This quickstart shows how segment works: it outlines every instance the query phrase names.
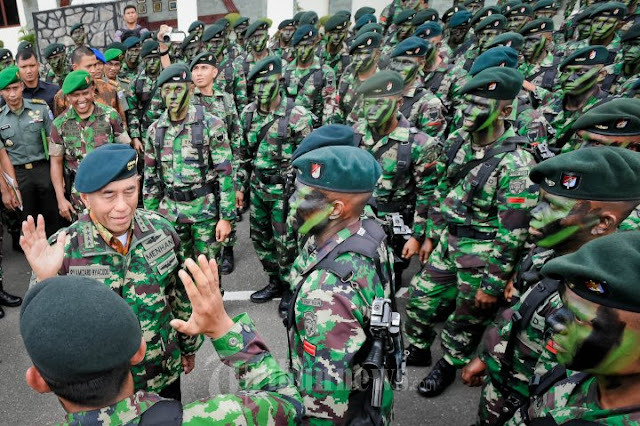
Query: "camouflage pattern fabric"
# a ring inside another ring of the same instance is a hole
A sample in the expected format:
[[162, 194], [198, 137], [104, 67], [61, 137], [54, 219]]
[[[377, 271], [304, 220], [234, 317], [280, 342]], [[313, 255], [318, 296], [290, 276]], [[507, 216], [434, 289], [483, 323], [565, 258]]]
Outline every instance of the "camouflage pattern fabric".
[[[337, 123], [353, 125], [363, 118], [362, 113], [363, 103], [361, 97], [357, 92], [358, 88], [364, 81], [352, 72], [352, 67], [348, 66], [338, 84], [338, 89], [336, 93], [336, 108], [332, 123]], [[376, 68], [376, 72], [380, 71]]]
[[[452, 65], [440, 64], [442, 65], [433, 71], [427, 72], [420, 70], [421, 85], [430, 90], [443, 102], [447, 112], [447, 119], [451, 120], [457, 107], [462, 104], [462, 98], [458, 93], [461, 88], [465, 85], [468, 80], [468, 73], [461, 68], [457, 68]], [[441, 76], [443, 77], [437, 87], [432, 87]]]
[[321, 49], [319, 56], [321, 63], [322, 63], [331, 67], [335, 74], [336, 78], [336, 87], [339, 80], [340, 80], [346, 68], [350, 62], [350, 57], [348, 53], [348, 48], [345, 42], [342, 48], [336, 54], [332, 54], [326, 49]]
[[413, 104], [406, 118], [412, 126], [432, 137], [441, 138], [446, 130], [446, 121], [445, 117], [446, 109], [443, 103], [434, 93], [427, 89], [421, 88], [421, 81], [417, 78], [413, 83], [411, 89], [404, 94], [404, 103], [410, 102], [414, 96], [422, 96], [419, 100]]
[[44, 69], [44, 80], [50, 83], [54, 83], [61, 87], [65, 79], [69, 72], [69, 71], [65, 69], [65, 72], [61, 74], [56, 74], [50, 66], [47, 63]]
[[247, 92], [247, 81], [241, 63], [230, 58], [225, 58], [220, 64], [218, 68], [218, 74], [214, 81], [214, 92], [224, 92], [234, 97], [234, 101], [239, 115], [248, 103]]
[[379, 22], [383, 27], [387, 31], [392, 24], [395, 18], [404, 8], [402, 0], [392, 0], [391, 3], [386, 6], [381, 13], [380, 17]]
[[126, 61], [122, 61], [121, 69], [119, 73], [118, 77], [124, 79], [131, 81], [135, 80], [138, 75], [140, 71], [140, 67], [138, 66], [134, 68], [130, 68]]
[[[134, 138], [144, 139], [150, 125], [159, 118], [165, 107], [159, 91], [155, 84], [158, 76], [152, 77], [147, 75], [144, 70], [130, 83], [130, 91], [127, 100], [129, 110], [127, 113], [127, 121], [131, 137]], [[148, 105], [145, 111], [142, 111], [147, 103]], [[141, 91], [136, 90], [141, 84]]]
[[[93, 82], [95, 87], [94, 102], [108, 106], [116, 110], [123, 123], [126, 123], [126, 117], [119, 97], [117, 88], [112, 85], [112, 84], [102, 80], [96, 80]], [[54, 98], [54, 108], [53, 112], [55, 117], [57, 117], [64, 113], [70, 105], [65, 95], [64, 95], [60, 89]]]
[[[526, 79], [528, 81], [536, 86], [541, 86], [546, 72], [540, 70], [554, 67], [555, 56], [552, 52], [548, 52], [546, 56], [537, 63], [534, 64], [524, 61], [519, 65], [518, 69]], [[553, 87], [554, 90], [560, 90], [560, 83], [558, 77], [560, 72], [558, 72], [554, 80]]]

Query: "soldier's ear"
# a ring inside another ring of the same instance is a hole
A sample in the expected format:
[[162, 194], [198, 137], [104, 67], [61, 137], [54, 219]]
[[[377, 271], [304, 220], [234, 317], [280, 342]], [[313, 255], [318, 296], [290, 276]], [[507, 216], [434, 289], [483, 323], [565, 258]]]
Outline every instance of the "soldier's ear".
[[132, 365], [136, 365], [143, 361], [144, 360], [147, 346], [145, 341], [144, 338], [141, 338], [141, 343], [138, 349], [131, 358], [130, 360], [130, 364]]
[[597, 236], [602, 236], [610, 234], [616, 231], [621, 218], [619, 213], [612, 211], [604, 211], [600, 213], [600, 214], [598, 223], [591, 228], [591, 234]]
[[30, 366], [26, 372], [25, 378], [28, 385], [30, 387], [34, 390], [39, 393], [48, 393], [52, 392], [49, 386], [35, 366]]
[[504, 118], [510, 117], [513, 111], [513, 106], [511, 103], [507, 103], [509, 104], [504, 105], [501, 112], [501, 116]]
[[80, 196], [81, 200], [88, 210], [90, 209], [90, 205], [89, 198], [88, 194], [82, 193], [80, 193]]
[[338, 200], [337, 200], [333, 202], [333, 209], [329, 217], [330, 220], [335, 220], [343, 216], [344, 216], [345, 210], [345, 205], [342, 201]]

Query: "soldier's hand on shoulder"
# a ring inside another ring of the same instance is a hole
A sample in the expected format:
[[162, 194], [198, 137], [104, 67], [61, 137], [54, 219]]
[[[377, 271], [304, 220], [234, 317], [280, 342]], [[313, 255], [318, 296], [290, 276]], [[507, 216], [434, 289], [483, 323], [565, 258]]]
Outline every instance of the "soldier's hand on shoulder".
[[22, 224], [22, 231], [23, 235], [20, 238], [20, 245], [23, 250], [28, 262], [36, 276], [38, 282], [48, 278], [55, 277], [62, 266], [64, 257], [64, 248], [67, 236], [65, 231], [61, 231], [58, 235], [56, 243], [50, 246], [45, 231], [45, 222], [42, 215], [38, 215], [36, 226], [33, 218], [30, 214]]

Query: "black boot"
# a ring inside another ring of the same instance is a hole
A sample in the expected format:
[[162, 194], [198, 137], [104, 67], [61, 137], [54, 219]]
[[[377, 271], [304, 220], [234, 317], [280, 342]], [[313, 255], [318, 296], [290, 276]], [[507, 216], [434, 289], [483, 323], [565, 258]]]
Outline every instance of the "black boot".
[[282, 297], [278, 307], [278, 311], [281, 318], [285, 318], [288, 314], [289, 309], [292, 297], [293, 297], [291, 290], [285, 290], [282, 295]]
[[236, 222], [242, 222], [243, 218], [243, 210], [241, 209], [236, 209]]
[[222, 275], [227, 275], [233, 272], [234, 268], [234, 256], [233, 247], [224, 247], [222, 252], [221, 271]]
[[264, 303], [269, 301], [276, 297], [282, 296], [283, 290], [283, 286], [279, 278], [272, 276], [267, 286], [260, 290], [255, 292], [250, 296], [250, 300], [255, 303]]
[[434, 397], [439, 395], [450, 385], [454, 382], [456, 375], [456, 368], [450, 364], [442, 357], [435, 365], [430, 372], [420, 383], [418, 387], [418, 393], [425, 397]]
[[22, 305], [22, 298], [12, 295], [3, 290], [3, 285], [0, 279], [0, 306], [15, 307]]
[[1, 306], [0, 309], [0, 319], [4, 318], [5, 314], [3, 309], [2, 308]]
[[406, 366], [416, 366], [423, 367], [430, 366], [432, 362], [432, 358], [430, 348], [425, 349], [421, 349], [411, 345], [405, 350], [408, 352], [406, 358]]

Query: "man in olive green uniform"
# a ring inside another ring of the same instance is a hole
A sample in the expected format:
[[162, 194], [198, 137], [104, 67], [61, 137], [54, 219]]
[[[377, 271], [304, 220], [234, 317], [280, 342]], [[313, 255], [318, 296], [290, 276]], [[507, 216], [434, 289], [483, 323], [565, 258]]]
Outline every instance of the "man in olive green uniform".
[[549, 91], [553, 91], [559, 89], [559, 82], [557, 78], [558, 72], [557, 67], [561, 59], [553, 55], [553, 47], [551, 39], [554, 29], [554, 24], [551, 19], [541, 18], [533, 21], [526, 25], [520, 32], [525, 39], [522, 50], [523, 61], [519, 68], [526, 80], [536, 86], [541, 87]]
[[60, 43], [52, 43], [44, 49], [43, 53], [48, 65], [48, 69], [46, 73], [45, 80], [48, 82], [56, 84], [61, 87], [66, 76], [69, 72], [69, 66], [64, 45]]
[[67, 58], [69, 62], [69, 66], [71, 66], [73, 54], [75, 50], [81, 47], [88, 47], [87, 40], [87, 34], [83, 23], [77, 23], [72, 25], [69, 31], [69, 37], [73, 40], [73, 45], [67, 47]]

